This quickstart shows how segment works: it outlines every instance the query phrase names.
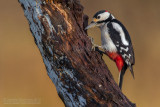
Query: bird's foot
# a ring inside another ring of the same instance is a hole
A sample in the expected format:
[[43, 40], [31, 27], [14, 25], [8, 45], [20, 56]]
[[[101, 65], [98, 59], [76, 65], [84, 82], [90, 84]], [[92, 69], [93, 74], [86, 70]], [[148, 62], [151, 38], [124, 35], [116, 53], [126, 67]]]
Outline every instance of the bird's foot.
[[92, 48], [91, 48], [94, 52], [96, 49], [96, 47], [100, 48], [101, 46], [94, 44], [94, 39], [91, 37], [89, 37], [91, 41], [92, 45]]
[[91, 41], [91, 43], [92, 45], [91, 50], [95, 51], [95, 47], [94, 40], [92, 37], [88, 36]]
[[[94, 44], [94, 39], [92, 37], [89, 37], [91, 39], [91, 43], [92, 43], [92, 48], [91, 48], [93, 51], [98, 51], [100, 54], [103, 55], [104, 52], [102, 51], [100, 49], [103, 49], [102, 46], [99, 46], [99, 45]], [[99, 48], [101, 48], [99, 49]]]

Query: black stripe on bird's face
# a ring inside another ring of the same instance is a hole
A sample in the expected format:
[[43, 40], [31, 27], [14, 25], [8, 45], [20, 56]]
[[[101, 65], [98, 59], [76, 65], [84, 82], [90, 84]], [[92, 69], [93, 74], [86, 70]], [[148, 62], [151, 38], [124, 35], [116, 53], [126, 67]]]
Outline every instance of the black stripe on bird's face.
[[98, 21], [95, 23], [101, 24], [102, 23], [106, 23], [112, 20], [113, 18], [111, 14], [110, 14], [109, 18], [105, 19], [107, 20]]

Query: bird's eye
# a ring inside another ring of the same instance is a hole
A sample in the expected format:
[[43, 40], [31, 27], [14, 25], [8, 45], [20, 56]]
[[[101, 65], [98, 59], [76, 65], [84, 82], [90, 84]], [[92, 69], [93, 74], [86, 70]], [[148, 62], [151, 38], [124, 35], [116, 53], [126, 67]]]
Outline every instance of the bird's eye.
[[97, 19], [100, 19], [100, 16], [97, 16]]

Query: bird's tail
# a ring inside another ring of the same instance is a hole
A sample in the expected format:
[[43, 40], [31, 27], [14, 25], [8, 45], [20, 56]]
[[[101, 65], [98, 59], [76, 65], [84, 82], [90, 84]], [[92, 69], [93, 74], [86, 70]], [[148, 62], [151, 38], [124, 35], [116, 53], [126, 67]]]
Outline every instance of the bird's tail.
[[133, 69], [131, 64], [129, 67], [129, 68], [132, 75], [135, 80]]
[[126, 71], [127, 67], [125, 64], [124, 66], [119, 74], [119, 81], [118, 79], [119, 84], [119, 88], [122, 89], [123, 77]]
[[121, 71], [119, 74], [119, 88], [122, 89], [123, 77], [125, 73], [125, 71]]
[[[125, 73], [127, 68], [125, 64], [124, 66], [119, 74], [119, 88], [122, 89], [123, 77]], [[132, 66], [133, 65], [129, 65], [129, 68], [131, 73], [134, 79], [134, 74]]]

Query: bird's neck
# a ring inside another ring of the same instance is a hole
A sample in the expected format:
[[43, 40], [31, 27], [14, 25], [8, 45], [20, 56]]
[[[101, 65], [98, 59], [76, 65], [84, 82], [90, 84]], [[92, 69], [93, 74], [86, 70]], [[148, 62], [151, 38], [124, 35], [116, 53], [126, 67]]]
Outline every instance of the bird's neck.
[[102, 23], [101, 24], [99, 27], [102, 32], [103, 27], [104, 29], [105, 24], [108, 24], [104, 22]]
[[103, 29], [104, 25], [105, 25], [115, 19], [115, 18], [111, 13], [109, 17], [110, 18], [108, 18], [100, 23], [101, 25], [98, 27], [101, 29]]

